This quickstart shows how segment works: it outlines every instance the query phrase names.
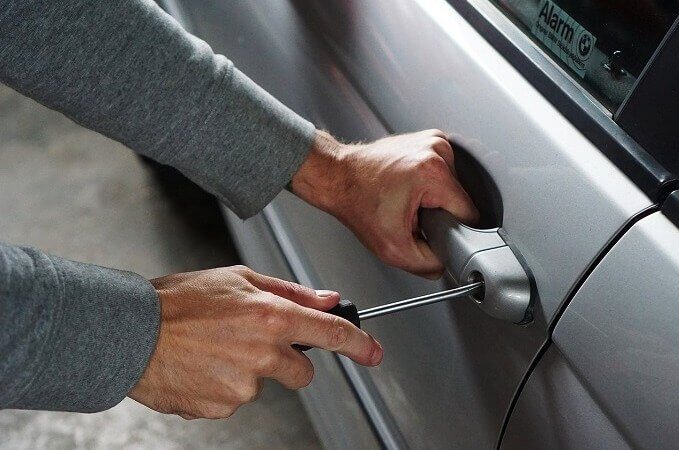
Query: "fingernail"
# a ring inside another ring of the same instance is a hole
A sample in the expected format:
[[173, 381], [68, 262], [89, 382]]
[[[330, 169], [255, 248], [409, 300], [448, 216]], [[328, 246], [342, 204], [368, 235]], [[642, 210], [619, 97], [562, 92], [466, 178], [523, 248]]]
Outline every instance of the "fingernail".
[[379, 342], [375, 341], [376, 346], [377, 348], [375, 349], [371, 358], [371, 364], [375, 366], [379, 364], [382, 361], [383, 357], [383, 349]]
[[339, 293], [329, 290], [315, 290], [316, 294], [320, 297], [328, 297]]

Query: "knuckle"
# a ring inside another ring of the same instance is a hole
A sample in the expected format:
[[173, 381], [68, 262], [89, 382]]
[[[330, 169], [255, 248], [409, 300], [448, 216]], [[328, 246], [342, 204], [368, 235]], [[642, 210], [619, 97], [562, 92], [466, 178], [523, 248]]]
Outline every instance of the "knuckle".
[[438, 148], [446, 146], [449, 146], [448, 141], [443, 138], [439, 136], [433, 136], [429, 142], [430, 143], [430, 147], [434, 148]]
[[280, 371], [281, 365], [280, 358], [276, 355], [272, 353], [269, 353], [259, 359], [258, 364], [259, 370], [261, 374], [265, 376], [269, 376], [274, 375]]
[[400, 261], [400, 254], [399, 247], [390, 241], [386, 241], [381, 244], [379, 253], [380, 257], [386, 264], [391, 265], [397, 265]]
[[434, 136], [445, 135], [445, 133], [439, 129], [435, 128], [430, 128], [432, 129], [427, 129], [422, 131], [422, 134], [426, 136]]
[[242, 276], [244, 276], [249, 275], [253, 273], [252, 269], [244, 265], [235, 265], [237, 266], [232, 266], [231, 270], [236, 273]]
[[447, 178], [451, 176], [450, 170], [447, 164], [443, 158], [437, 155], [435, 155], [430, 161], [427, 166], [426, 173], [423, 174], [423, 180], [433, 180], [437, 182], [440, 182]]
[[434, 152], [429, 152], [417, 162], [417, 169], [424, 171], [430, 171], [439, 167], [443, 161], [441, 157], [440, 157]]
[[328, 332], [330, 348], [332, 350], [339, 350], [347, 342], [348, 336], [348, 332], [341, 318], [332, 316], [328, 321]]
[[290, 296], [295, 297], [301, 295], [305, 293], [305, 288], [302, 286], [287, 280], [281, 280], [281, 287], [286, 294]]
[[239, 403], [242, 404], [246, 404], [251, 402], [255, 400], [259, 395], [260, 389], [256, 380], [253, 380], [244, 384], [239, 391], [238, 395]]
[[377, 352], [377, 347], [373, 345], [368, 347], [367, 348], [364, 352], [364, 359], [369, 365], [373, 361], [375, 353]]
[[285, 333], [289, 327], [284, 316], [274, 301], [266, 301], [259, 305], [257, 316], [258, 323], [266, 329], [270, 333], [275, 336], [279, 336]]
[[233, 266], [228, 269], [229, 273], [233, 278], [234, 274], [236, 278], [239, 277], [245, 281], [249, 286], [255, 278], [256, 274], [253, 270], [246, 266], [242, 265], [236, 265], [238, 266]]

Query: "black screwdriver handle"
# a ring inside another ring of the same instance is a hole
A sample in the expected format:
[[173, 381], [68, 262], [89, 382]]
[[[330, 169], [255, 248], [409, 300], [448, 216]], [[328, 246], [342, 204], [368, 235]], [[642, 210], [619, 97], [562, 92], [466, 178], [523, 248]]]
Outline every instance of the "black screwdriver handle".
[[326, 312], [343, 318], [347, 320], [357, 327], [361, 329], [359, 313], [355, 304], [348, 300], [341, 300], [336, 306]]
[[[344, 318], [353, 324], [360, 329], [360, 320], [358, 311], [355, 305], [351, 302], [347, 300], [341, 300], [335, 307], [325, 312]], [[306, 351], [313, 348], [305, 345], [295, 344], [294, 343], [293, 347], [298, 350], [302, 351]]]

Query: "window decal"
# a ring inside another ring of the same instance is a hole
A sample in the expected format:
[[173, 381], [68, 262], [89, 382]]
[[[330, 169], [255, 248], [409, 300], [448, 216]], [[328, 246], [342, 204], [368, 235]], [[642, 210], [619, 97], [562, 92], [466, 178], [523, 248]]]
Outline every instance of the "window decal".
[[538, 9], [537, 16], [534, 21], [531, 30], [534, 36], [538, 39], [557, 56], [580, 76], [584, 78], [590, 57], [595, 47], [596, 39], [593, 35], [551, 0], [542, 0]]

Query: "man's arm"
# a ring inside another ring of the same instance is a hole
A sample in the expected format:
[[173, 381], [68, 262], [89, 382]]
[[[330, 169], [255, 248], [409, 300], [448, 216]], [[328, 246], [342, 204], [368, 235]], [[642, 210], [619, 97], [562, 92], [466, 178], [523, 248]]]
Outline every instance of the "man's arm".
[[[308, 153], [316, 128], [274, 99], [232, 66], [225, 57], [214, 54], [208, 45], [189, 34], [150, 0], [60, 0], [0, 0], [0, 81], [87, 127], [121, 142], [140, 154], [176, 167], [244, 218], [260, 210], [288, 183]], [[86, 411], [104, 410], [120, 401], [141, 377], [156, 343], [160, 317], [159, 298], [151, 284], [137, 275], [62, 260], [34, 250], [2, 245], [0, 249], [0, 407]]]
[[172, 165], [218, 198], [242, 217], [251, 216], [265, 206], [289, 181], [308, 153], [315, 129], [313, 125], [292, 112], [241, 73], [223, 56], [214, 54], [207, 44], [186, 32], [151, 0], [113, 0], [101, 1], [79, 0], [0, 0], [0, 81], [89, 128], [123, 143], [135, 151], [165, 164]]
[[[74, 121], [124, 143], [137, 152], [179, 169], [244, 218], [258, 212], [292, 179], [292, 190], [306, 201], [336, 216], [387, 263], [430, 277], [440, 276], [443, 267], [417, 233], [417, 211], [419, 207], [445, 208], [462, 220], [473, 221], [478, 212], [451, 173], [454, 155], [442, 132], [436, 130], [388, 138], [366, 145], [342, 145], [283, 106], [199, 40], [189, 34], [150, 0], [0, 0], [0, 80], [22, 93], [71, 117]], [[233, 288], [213, 272], [209, 276], [186, 274], [156, 290], [137, 275], [61, 260], [33, 250], [2, 246], [0, 256], [0, 407], [97, 411], [117, 403], [140, 376], [131, 396], [158, 410], [194, 416], [227, 416], [253, 392], [253, 381], [263, 377], [285, 380], [288, 386], [303, 386], [310, 372], [308, 359], [290, 350], [290, 343], [299, 342], [343, 352], [362, 364], [376, 365], [382, 359], [379, 345], [359, 329], [326, 314], [309, 310], [330, 308], [340, 297], [322, 300], [300, 287], [271, 288], [268, 281], [258, 286], [252, 273], [239, 274], [242, 289]], [[253, 327], [241, 327], [236, 340], [222, 327], [196, 327], [191, 323], [212, 324], [211, 316], [200, 315], [202, 302], [219, 297], [215, 314], [232, 305], [230, 291], [240, 300], [247, 300], [222, 320], [233, 319], [236, 331], [239, 318]], [[195, 404], [195, 384], [201, 384], [206, 399], [220, 387], [220, 405]], [[232, 381], [218, 375], [231, 369], [234, 363], [240, 369]], [[219, 343], [222, 354], [203, 347], [203, 342]], [[213, 372], [199, 370], [209, 361]], [[295, 370], [294, 374], [279, 373], [284, 368]], [[172, 351], [180, 343], [185, 352]], [[277, 324], [272, 333], [267, 321]], [[186, 297], [199, 301], [184, 304]], [[236, 357], [252, 359], [233, 362]]]
[[0, 244], [0, 408], [38, 409], [92, 412], [109, 408], [124, 398], [141, 376], [155, 347], [159, 324], [159, 304], [155, 289], [148, 281], [136, 274], [73, 262], [45, 254], [35, 249]]
[[382, 349], [374, 339], [344, 319], [318, 311], [332, 308], [339, 300], [338, 293], [313, 289], [258, 274], [241, 266], [168, 276], [150, 282], [135, 274], [67, 261], [30, 248], [21, 248], [0, 244], [0, 409], [7, 408], [94, 412], [112, 407], [127, 395], [157, 411], [178, 414], [186, 418], [205, 417], [213, 418], [228, 417], [240, 406], [254, 399], [261, 388], [261, 378], [273, 378], [292, 390], [306, 386], [314, 375], [310, 359], [291, 347], [295, 343], [336, 351], [363, 365], [376, 365], [382, 360]]
[[439, 276], [444, 268], [417, 233], [417, 210], [421, 207], [446, 209], [464, 221], [473, 222], [479, 213], [454, 176], [453, 151], [443, 132], [435, 130], [383, 139], [367, 145], [342, 145], [326, 133], [317, 132], [312, 124], [296, 115], [238, 71], [225, 57], [214, 54], [208, 45], [186, 32], [151, 0], [111, 0], [103, 2], [84, 0], [0, 0], [0, 79], [21, 92], [61, 112], [89, 128], [101, 132], [158, 161], [176, 167], [244, 218], [258, 212], [292, 179], [292, 190], [305, 200], [337, 217], [386, 263], [426, 276]]

